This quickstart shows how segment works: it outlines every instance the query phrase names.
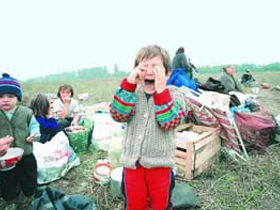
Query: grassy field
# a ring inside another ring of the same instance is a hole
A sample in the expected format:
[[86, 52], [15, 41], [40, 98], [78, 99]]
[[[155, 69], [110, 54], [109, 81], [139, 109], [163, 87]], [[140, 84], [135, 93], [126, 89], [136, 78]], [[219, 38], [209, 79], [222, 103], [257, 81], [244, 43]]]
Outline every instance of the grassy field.
[[[246, 162], [236, 162], [227, 158], [221, 158], [215, 162], [211, 168], [205, 173], [188, 182], [194, 189], [202, 205], [199, 209], [202, 210], [280, 210], [280, 147], [279, 143], [275, 143], [267, 148], [266, 153], [250, 153], [250, 161]], [[106, 152], [98, 151], [89, 151], [80, 155], [81, 161], [81, 165], [69, 172], [65, 177], [49, 185], [55, 187], [68, 194], [81, 194], [91, 198], [99, 205], [98, 210], [108, 210], [123, 209], [123, 203], [121, 199], [110, 196], [109, 186], [100, 186], [94, 183], [92, 177], [93, 167], [97, 159], [107, 158]], [[111, 79], [108, 80], [76, 81], [72, 84], [76, 94], [87, 92], [90, 94], [90, 98], [84, 102], [86, 106], [96, 103], [110, 101], [115, 90], [118, 86], [121, 79]], [[280, 114], [279, 108], [280, 102], [280, 92], [276, 90], [267, 90], [261, 89], [258, 98], [263, 104], [268, 111], [275, 115]], [[55, 83], [41, 84], [23, 84], [23, 91], [26, 102], [33, 95], [37, 93], [56, 93], [59, 85], [68, 82], [62, 80], [59, 84]], [[259, 83], [269, 83], [273, 87], [277, 86], [280, 76], [280, 72], [260, 73], [254, 75]], [[204, 81], [210, 76], [216, 76], [204, 74], [199, 77], [200, 81]], [[250, 88], [245, 91], [250, 92]], [[182, 181], [181, 178], [178, 182]]]
[[68, 82], [70, 81], [64, 81], [56, 82], [27, 84], [23, 84], [22, 87], [24, 95], [24, 101], [26, 102], [33, 96], [39, 93], [50, 93], [57, 94], [58, 89], [60, 85], [67, 84], [69, 84], [73, 86], [74, 92], [74, 99], [78, 94], [83, 93], [89, 93], [89, 99], [83, 103], [85, 104], [83, 105], [91, 105], [97, 103], [109, 101], [112, 99], [112, 96], [117, 88], [121, 81], [121, 79], [105, 79], [99, 80], [95, 79], [93, 80], [79, 80]]
[[[74, 89], [75, 95], [74, 97], [81, 93], [89, 92], [89, 100], [85, 101], [85, 105], [91, 105], [97, 103], [108, 101], [111, 101], [112, 96], [119, 85], [121, 80], [120, 78], [112, 78], [110, 79], [104, 79], [100, 80], [96, 79], [92, 80], [77, 80], [69, 82], [69, 81], [50, 82], [44, 83], [39, 83], [25, 84], [27, 83], [22, 84], [22, 89], [24, 97], [24, 101], [28, 101], [33, 95], [40, 93], [51, 93], [56, 94], [59, 86], [63, 84], [71, 84]], [[268, 83], [274, 86], [278, 84], [280, 74], [280, 70], [279, 72], [255, 73], [254, 76], [259, 83]], [[199, 80], [203, 82], [210, 76], [214, 77], [218, 75], [204, 74], [199, 76]], [[241, 74], [236, 76], [241, 77]]]

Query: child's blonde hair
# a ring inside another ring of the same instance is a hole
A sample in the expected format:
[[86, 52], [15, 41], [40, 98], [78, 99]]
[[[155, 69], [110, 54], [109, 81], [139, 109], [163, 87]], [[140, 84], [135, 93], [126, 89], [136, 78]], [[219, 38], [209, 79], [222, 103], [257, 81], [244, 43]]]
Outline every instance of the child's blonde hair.
[[148, 59], [151, 59], [157, 56], [159, 56], [162, 58], [163, 64], [165, 68], [165, 72], [171, 71], [171, 62], [170, 57], [167, 51], [157, 45], [149, 45], [140, 49], [136, 56], [134, 64], [134, 67], [137, 67], [141, 61]]

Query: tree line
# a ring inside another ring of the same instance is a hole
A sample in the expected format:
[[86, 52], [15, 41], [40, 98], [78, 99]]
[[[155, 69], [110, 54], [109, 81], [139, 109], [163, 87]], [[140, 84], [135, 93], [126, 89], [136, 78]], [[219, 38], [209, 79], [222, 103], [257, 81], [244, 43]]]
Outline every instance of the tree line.
[[[46, 82], [47, 81], [70, 80], [87, 80], [92, 79], [115, 78], [120, 78], [126, 76], [129, 72], [124, 70], [119, 70], [119, 68], [117, 64], [115, 64], [113, 72], [111, 74], [108, 70], [107, 67], [95, 67], [76, 70], [55, 74], [40, 77], [29, 79], [24, 82], [29, 83], [36, 83], [42, 81]], [[244, 64], [234, 65], [236, 69], [237, 72], [243, 72], [247, 69], [249, 69], [254, 72], [269, 71], [280, 71], [280, 62], [275, 62], [277, 63], [272, 63], [265, 65], [248, 64]], [[198, 68], [198, 70], [201, 74], [206, 73], [216, 73], [221, 72], [223, 67], [228, 66], [226, 65], [220, 65], [218, 66], [206, 66]]]

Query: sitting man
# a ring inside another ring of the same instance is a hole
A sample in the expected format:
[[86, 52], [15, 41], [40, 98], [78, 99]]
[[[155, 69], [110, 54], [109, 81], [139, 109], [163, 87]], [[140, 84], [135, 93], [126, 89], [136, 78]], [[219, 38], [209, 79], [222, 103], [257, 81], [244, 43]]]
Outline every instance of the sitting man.
[[242, 76], [241, 80], [241, 84], [243, 84], [245, 86], [251, 87], [255, 85], [255, 80], [252, 75], [250, 69], [246, 69], [246, 71]]
[[228, 93], [232, 91], [241, 92], [243, 92], [243, 90], [240, 83], [239, 82], [235, 77], [235, 67], [233, 66], [226, 66], [228, 67], [224, 67], [222, 72], [218, 78], [218, 79], [225, 88], [224, 91], [226, 93]]

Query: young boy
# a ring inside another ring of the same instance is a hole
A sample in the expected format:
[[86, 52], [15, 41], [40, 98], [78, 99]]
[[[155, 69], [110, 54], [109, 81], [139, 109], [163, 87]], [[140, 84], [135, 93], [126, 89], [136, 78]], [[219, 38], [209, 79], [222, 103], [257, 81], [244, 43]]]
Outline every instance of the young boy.
[[117, 121], [122, 122], [127, 122], [126, 132], [122, 144], [122, 150], [121, 161], [124, 166], [123, 183], [122, 189], [126, 199], [125, 204], [127, 210], [144, 210], [148, 209], [149, 203], [153, 210], [157, 210], [172, 209], [170, 199], [171, 195], [171, 191], [174, 186], [174, 177], [172, 174], [172, 168], [174, 165], [175, 144], [174, 139], [174, 130], [181, 122], [185, 116], [184, 96], [177, 88], [172, 86], [166, 87], [166, 83], [168, 78], [171, 73], [171, 65], [170, 58], [167, 51], [156, 45], [151, 45], [143, 48], [139, 51], [135, 59], [134, 68], [128, 77], [123, 80], [115, 95], [110, 107], [111, 116]]
[[22, 95], [20, 85], [17, 80], [4, 73], [0, 79], [0, 141], [7, 136], [13, 137], [10, 147], [19, 147], [24, 149], [24, 153], [22, 159], [17, 164], [15, 168], [7, 171], [0, 171], [0, 189], [3, 199], [9, 203], [16, 201], [19, 196], [21, 190], [25, 196], [32, 196], [37, 186], [37, 163], [33, 153], [33, 146], [32, 144], [35, 137], [40, 136], [40, 132], [39, 125], [32, 113], [32, 110], [26, 107], [17, 104], [18, 101], [21, 101]]

